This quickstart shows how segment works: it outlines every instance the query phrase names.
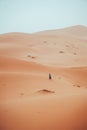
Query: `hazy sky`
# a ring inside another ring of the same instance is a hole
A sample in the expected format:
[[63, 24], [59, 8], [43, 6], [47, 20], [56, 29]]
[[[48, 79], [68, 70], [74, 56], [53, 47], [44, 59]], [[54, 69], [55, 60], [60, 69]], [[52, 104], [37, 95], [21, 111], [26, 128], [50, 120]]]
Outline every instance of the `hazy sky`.
[[0, 0], [0, 33], [13, 32], [29, 32], [29, 33], [38, 31], [42, 30], [46, 30], [51, 29], [61, 28], [74, 25], [86, 25], [87, 27], [87, 0]]

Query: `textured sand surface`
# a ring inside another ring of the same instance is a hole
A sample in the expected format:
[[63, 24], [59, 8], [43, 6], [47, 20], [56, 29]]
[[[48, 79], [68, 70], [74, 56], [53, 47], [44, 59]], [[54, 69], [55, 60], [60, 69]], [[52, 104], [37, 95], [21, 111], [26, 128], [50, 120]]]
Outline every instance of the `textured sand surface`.
[[[59, 30], [47, 31], [31, 34], [19, 33], [9, 33], [0, 35], [0, 130], [87, 130], [87, 27], [81, 26], [77, 26], [73, 27]], [[52, 78], [50, 81], [49, 77], [49, 73], [51, 74]]]

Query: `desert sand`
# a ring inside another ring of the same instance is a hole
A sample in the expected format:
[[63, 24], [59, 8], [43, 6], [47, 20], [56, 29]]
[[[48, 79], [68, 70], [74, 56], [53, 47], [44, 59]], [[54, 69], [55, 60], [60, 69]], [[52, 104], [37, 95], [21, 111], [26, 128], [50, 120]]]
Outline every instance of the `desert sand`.
[[[0, 35], [0, 130], [87, 130], [87, 27], [81, 26], [75, 26], [67, 28], [56, 30], [44, 31], [36, 33], [31, 34], [19, 33], [9, 33]], [[53, 78], [49, 80], [49, 72]]]

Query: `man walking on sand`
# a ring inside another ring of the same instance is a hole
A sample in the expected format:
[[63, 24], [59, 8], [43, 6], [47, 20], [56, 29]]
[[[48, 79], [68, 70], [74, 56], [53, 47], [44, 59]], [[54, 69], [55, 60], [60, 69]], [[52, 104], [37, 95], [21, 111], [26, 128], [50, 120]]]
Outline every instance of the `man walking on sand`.
[[52, 79], [50, 72], [49, 74], [49, 79]]

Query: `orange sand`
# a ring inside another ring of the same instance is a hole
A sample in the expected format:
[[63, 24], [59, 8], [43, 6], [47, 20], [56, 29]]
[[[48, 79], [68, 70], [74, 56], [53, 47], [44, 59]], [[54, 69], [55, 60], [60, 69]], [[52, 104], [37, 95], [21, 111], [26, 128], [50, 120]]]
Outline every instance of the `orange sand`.
[[[87, 130], [87, 27], [79, 26], [68, 28], [60, 30], [48, 31], [41, 32], [33, 34], [15, 33], [11, 33], [0, 35], [0, 130]], [[48, 80], [49, 72], [52, 76], [52, 80]]]

